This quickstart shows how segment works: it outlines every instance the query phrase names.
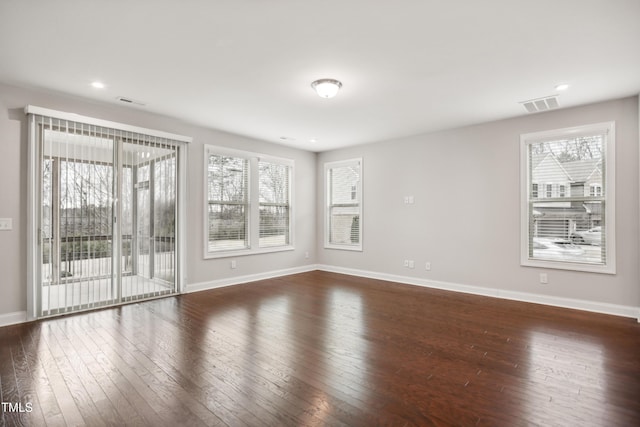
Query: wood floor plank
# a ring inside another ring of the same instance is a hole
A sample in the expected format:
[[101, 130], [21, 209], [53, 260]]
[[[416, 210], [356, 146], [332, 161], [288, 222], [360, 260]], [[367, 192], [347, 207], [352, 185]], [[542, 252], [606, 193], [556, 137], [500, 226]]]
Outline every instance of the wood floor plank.
[[2, 413], [3, 425], [279, 426], [503, 426], [538, 425], [625, 426], [640, 425], [640, 324], [630, 319], [456, 293], [317, 271], [57, 318], [0, 328], [0, 390], [3, 399], [31, 400], [38, 408], [31, 414]]
[[64, 373], [60, 368], [56, 360], [51, 351], [49, 344], [52, 339], [51, 323], [47, 323], [41, 330], [41, 338], [38, 353], [39, 364], [42, 365], [45, 372], [48, 378], [58, 406], [65, 421], [66, 425], [82, 425], [86, 423], [68, 387]]
[[[28, 421], [28, 425], [33, 426], [44, 426], [46, 423], [42, 412], [42, 408], [36, 390], [34, 378], [29, 361], [29, 354], [25, 352], [22, 340], [11, 348], [11, 354], [13, 361], [17, 385], [20, 392], [20, 396], [21, 402], [25, 405], [26, 414]], [[26, 404], [30, 405], [26, 409]]]
[[[64, 331], [68, 338], [73, 344], [74, 349], [86, 367], [86, 374], [90, 374], [102, 390], [94, 390], [94, 398], [101, 402], [105, 398], [109, 400], [110, 405], [117, 414], [109, 413], [108, 418], [117, 424], [119, 419], [122, 424], [140, 425], [144, 423], [143, 419], [129, 401], [112, 381], [99, 362], [97, 358], [98, 348], [91, 345], [92, 343], [87, 340], [86, 333], [92, 330], [91, 326], [87, 325], [84, 321], [82, 325], [76, 323]], [[105, 401], [104, 405], [108, 405]], [[107, 411], [112, 412], [108, 408]]]
[[25, 332], [22, 337], [22, 343], [25, 349], [25, 353], [32, 375], [33, 386], [38, 396], [38, 404], [45, 420], [47, 426], [57, 427], [66, 425], [65, 421], [50, 383], [49, 378], [39, 356], [40, 350], [40, 346], [45, 344], [41, 340], [42, 322], [33, 322], [25, 325]]
[[21, 397], [15, 370], [14, 360], [12, 354], [12, 348], [16, 348], [21, 340], [17, 329], [14, 329], [2, 339], [3, 344], [0, 348], [0, 379], [0, 396], [2, 403], [2, 421], [4, 425], [28, 426], [28, 417], [26, 413], [11, 409], [6, 405], [13, 405], [14, 409], [16, 404], [25, 404]]

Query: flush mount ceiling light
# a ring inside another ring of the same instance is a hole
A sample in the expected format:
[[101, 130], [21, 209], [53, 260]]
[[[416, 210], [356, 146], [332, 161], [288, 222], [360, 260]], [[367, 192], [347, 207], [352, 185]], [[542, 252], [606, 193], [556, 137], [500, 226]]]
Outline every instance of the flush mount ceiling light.
[[99, 81], [95, 81], [91, 83], [91, 86], [97, 89], [103, 89], [105, 88], [105, 84]]
[[559, 84], [554, 88], [558, 91], [563, 91], [568, 89], [569, 88], [569, 84], [563, 83]]
[[333, 79], [320, 79], [311, 83], [311, 87], [315, 90], [320, 97], [326, 98], [330, 98], [334, 97], [342, 86], [342, 84], [340, 81]]

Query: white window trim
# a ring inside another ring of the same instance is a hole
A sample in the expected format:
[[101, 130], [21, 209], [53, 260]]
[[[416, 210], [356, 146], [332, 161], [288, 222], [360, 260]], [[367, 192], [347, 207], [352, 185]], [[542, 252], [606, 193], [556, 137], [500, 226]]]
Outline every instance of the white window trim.
[[[345, 160], [330, 162], [325, 163], [324, 168], [324, 248], [328, 249], [332, 249], [363, 252], [363, 197], [363, 158], [354, 158]], [[357, 185], [358, 187], [356, 191], [360, 194], [359, 207], [359, 244], [338, 244], [330, 242], [330, 207], [328, 177], [328, 170], [334, 168], [353, 164], [358, 162], [360, 169], [360, 179]]]
[[[520, 205], [521, 215], [521, 266], [611, 274], [616, 274], [616, 241], [615, 208], [616, 201], [615, 188], [615, 121], [594, 124], [526, 134], [522, 134], [520, 138], [520, 167], [521, 201]], [[528, 247], [529, 239], [529, 214], [528, 210], [529, 190], [528, 181], [530, 173], [527, 148], [530, 144], [551, 141], [558, 139], [592, 135], [599, 133], [607, 133], [607, 139], [605, 150], [605, 177], [603, 190], [606, 197], [605, 211], [606, 231], [606, 264], [602, 265], [585, 264], [570, 262], [540, 260], [530, 259]]]
[[[295, 211], [294, 190], [295, 173], [294, 160], [272, 156], [264, 154], [205, 144], [204, 149], [204, 166], [203, 173], [204, 179], [203, 204], [204, 208], [203, 212], [204, 228], [203, 238], [204, 242], [203, 249], [204, 259], [210, 259], [278, 252], [294, 250]], [[245, 158], [249, 160], [249, 177], [248, 190], [249, 219], [248, 223], [249, 237], [249, 249], [218, 251], [213, 252], [209, 251], [208, 232], [209, 228], [208, 219], [208, 161], [209, 154], [215, 154]], [[260, 160], [290, 166], [289, 195], [289, 210], [290, 216], [289, 245], [279, 246], [259, 247], [259, 240], [259, 182], [258, 163]]]

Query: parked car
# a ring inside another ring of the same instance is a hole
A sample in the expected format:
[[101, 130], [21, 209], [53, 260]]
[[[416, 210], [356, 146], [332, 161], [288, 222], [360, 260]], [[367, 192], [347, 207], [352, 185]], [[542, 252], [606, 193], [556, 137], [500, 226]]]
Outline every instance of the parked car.
[[553, 260], [578, 260], [582, 259], [585, 253], [584, 249], [576, 245], [571, 241], [567, 239], [555, 238], [533, 238], [533, 254], [535, 258]]
[[600, 246], [601, 244], [601, 226], [597, 226], [588, 230], [577, 231], [570, 236], [571, 241], [576, 244], [586, 244]]

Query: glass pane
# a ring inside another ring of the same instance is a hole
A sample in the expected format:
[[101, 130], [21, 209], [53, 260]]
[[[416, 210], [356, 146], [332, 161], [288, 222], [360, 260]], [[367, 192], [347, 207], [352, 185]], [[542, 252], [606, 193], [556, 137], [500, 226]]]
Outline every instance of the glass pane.
[[259, 247], [283, 246], [290, 244], [290, 220], [289, 216], [290, 212], [289, 208], [290, 182], [290, 167], [285, 165], [259, 161], [259, 188], [260, 214]]
[[604, 264], [606, 260], [604, 254], [605, 234], [603, 225], [604, 202], [581, 202], [559, 202], [533, 203], [530, 215], [530, 255], [533, 259], [557, 261], [575, 262], [593, 264]]
[[359, 223], [360, 219], [359, 214], [359, 209], [356, 205], [352, 207], [332, 207], [330, 213], [330, 242], [336, 244], [358, 244], [360, 240], [359, 231]]
[[154, 196], [154, 276], [172, 283], [174, 279], [175, 232], [176, 192], [176, 157], [173, 155], [167, 158], [155, 162], [154, 173], [155, 177]]
[[209, 222], [208, 247], [209, 251], [234, 250], [248, 248], [247, 220], [246, 209], [245, 205], [209, 204], [208, 214]]
[[285, 165], [263, 162], [259, 162], [259, 177], [260, 183], [259, 187], [260, 203], [268, 203], [289, 204], [289, 167]]
[[260, 234], [259, 247], [282, 246], [289, 244], [289, 206], [260, 206]]
[[360, 167], [359, 163], [355, 162], [354, 163], [342, 166], [331, 168], [329, 171], [329, 198], [330, 202], [329, 223], [329, 242], [333, 244], [358, 245], [360, 241]]
[[600, 135], [530, 144], [530, 197], [539, 199], [548, 198], [575, 197], [604, 197], [603, 165], [604, 153], [604, 136]]
[[133, 222], [133, 195], [134, 191], [133, 184], [133, 168], [129, 166], [122, 168], [122, 193], [120, 198], [122, 206], [121, 226], [122, 238], [122, 262], [121, 264], [123, 273], [132, 273], [132, 244]]
[[208, 200], [220, 202], [245, 202], [247, 199], [248, 173], [248, 160], [241, 158], [217, 155], [210, 155], [208, 165]]
[[62, 277], [77, 279], [81, 277], [102, 277], [111, 275], [112, 213], [113, 169], [112, 165], [63, 160], [60, 169], [60, 221]]
[[358, 204], [360, 199], [359, 188], [360, 173], [358, 165], [351, 165], [333, 168], [330, 171], [330, 180], [331, 186], [330, 191], [331, 198], [330, 202], [332, 205], [349, 203], [350, 204]]

